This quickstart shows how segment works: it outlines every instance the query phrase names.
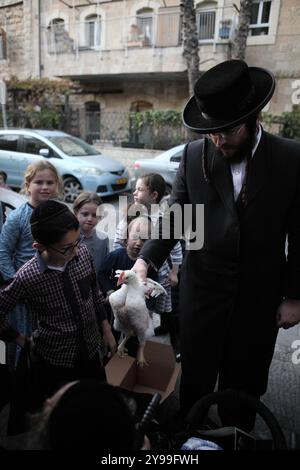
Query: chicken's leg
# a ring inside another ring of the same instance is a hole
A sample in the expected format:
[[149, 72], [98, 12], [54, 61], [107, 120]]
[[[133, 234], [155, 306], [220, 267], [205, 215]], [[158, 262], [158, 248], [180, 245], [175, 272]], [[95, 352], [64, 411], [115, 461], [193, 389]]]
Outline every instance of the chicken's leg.
[[125, 337], [118, 346], [117, 351], [117, 353], [119, 357], [123, 357], [127, 355], [127, 349], [125, 347], [126, 344], [129, 339], [129, 338], [133, 335], [129, 334], [125, 336]]
[[145, 344], [140, 344], [137, 353], [137, 362], [138, 366], [143, 367], [148, 364], [145, 358], [144, 353]]

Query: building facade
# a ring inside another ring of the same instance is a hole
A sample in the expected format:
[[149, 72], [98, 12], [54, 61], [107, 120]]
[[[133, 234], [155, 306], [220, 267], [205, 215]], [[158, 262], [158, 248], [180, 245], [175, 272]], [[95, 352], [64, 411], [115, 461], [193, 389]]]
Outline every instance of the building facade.
[[[181, 109], [188, 98], [186, 63], [182, 53], [182, 22], [179, 0], [26, 0], [22, 1], [0, 0], [0, 77], [7, 80], [12, 74], [22, 78], [34, 77], [43, 78], [69, 78], [78, 82], [79, 89], [70, 96], [70, 107], [76, 111], [78, 133], [89, 140], [100, 139], [114, 140], [114, 135], [122, 131], [122, 113], [152, 109]], [[277, 89], [268, 110], [275, 115], [290, 110], [300, 102], [300, 0], [254, 0], [246, 52], [246, 60], [249, 65], [261, 66], [273, 71], [277, 79]], [[200, 70], [204, 71], [230, 57], [238, 19], [239, 0], [195, 0], [199, 45]]]

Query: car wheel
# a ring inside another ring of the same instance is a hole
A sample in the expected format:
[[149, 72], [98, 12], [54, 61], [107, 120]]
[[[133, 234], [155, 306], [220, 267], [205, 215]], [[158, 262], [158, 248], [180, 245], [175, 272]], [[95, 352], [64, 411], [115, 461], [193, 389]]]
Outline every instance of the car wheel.
[[73, 203], [77, 197], [82, 191], [82, 187], [78, 180], [75, 179], [75, 178], [69, 177], [64, 180], [64, 201], [69, 203]]

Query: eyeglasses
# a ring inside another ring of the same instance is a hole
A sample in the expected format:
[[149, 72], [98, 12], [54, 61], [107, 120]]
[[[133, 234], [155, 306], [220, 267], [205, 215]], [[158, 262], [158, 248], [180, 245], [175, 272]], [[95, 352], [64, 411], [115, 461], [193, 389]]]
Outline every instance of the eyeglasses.
[[136, 233], [133, 233], [129, 234], [129, 236], [130, 239], [135, 241], [140, 240], [143, 242], [146, 242], [149, 238], [146, 234], [142, 234], [142, 237], [141, 234]]
[[62, 250], [60, 250], [49, 245], [49, 248], [58, 253], [65, 256], [65, 255], [70, 254], [81, 244], [83, 240], [83, 236], [81, 236], [75, 243], [69, 246]]
[[238, 135], [244, 126], [244, 123], [237, 126], [235, 127], [224, 131], [222, 132], [208, 133], [209, 137], [213, 139], [217, 137], [219, 138], [222, 137], [223, 139], [232, 137]]

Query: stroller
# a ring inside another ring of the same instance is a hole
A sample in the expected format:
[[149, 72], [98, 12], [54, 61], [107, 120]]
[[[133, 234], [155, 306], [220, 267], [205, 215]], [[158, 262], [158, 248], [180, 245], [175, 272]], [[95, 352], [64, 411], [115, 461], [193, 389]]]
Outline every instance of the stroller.
[[[216, 392], [206, 395], [194, 404], [187, 416], [185, 428], [175, 433], [169, 425], [161, 424], [155, 419], [159, 404], [161, 398], [159, 394], [155, 394], [137, 428], [141, 439], [146, 433], [151, 443], [151, 447], [153, 451], [162, 452], [187, 449], [184, 444], [190, 439], [198, 439], [199, 441], [215, 443], [217, 448], [221, 450], [254, 450], [258, 449], [279, 450], [287, 450], [287, 445], [284, 435], [277, 420], [271, 411], [261, 401], [250, 395], [244, 392], [235, 390], [224, 390], [226, 391]], [[243, 431], [233, 427], [226, 427], [218, 428], [205, 425], [205, 421], [210, 407], [215, 404], [226, 406], [232, 402], [238, 401], [242, 404], [254, 411], [261, 417], [268, 427], [272, 437], [272, 441], [266, 441], [258, 440]]]

